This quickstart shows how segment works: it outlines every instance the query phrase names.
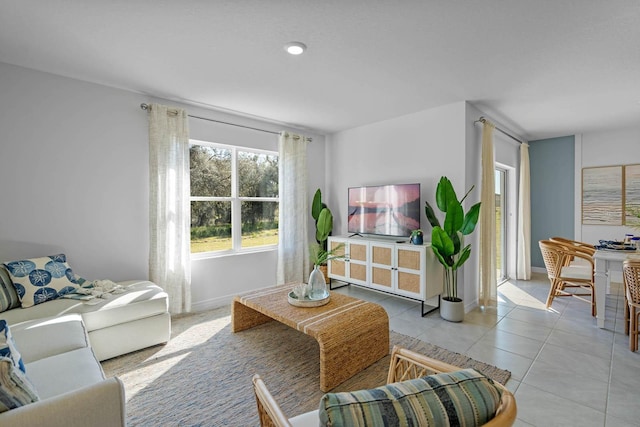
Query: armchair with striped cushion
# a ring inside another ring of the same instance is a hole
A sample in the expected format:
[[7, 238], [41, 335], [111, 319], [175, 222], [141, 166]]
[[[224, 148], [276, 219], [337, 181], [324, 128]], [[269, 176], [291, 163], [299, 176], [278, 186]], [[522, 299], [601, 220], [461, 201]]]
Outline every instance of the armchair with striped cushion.
[[291, 418], [287, 418], [258, 374], [252, 378], [262, 427], [315, 426], [335, 426], [419, 425], [512, 426], [515, 420], [517, 411], [516, 401], [512, 393], [499, 383], [494, 382], [475, 370], [456, 367], [397, 346], [393, 349], [386, 385], [372, 389], [325, 394], [320, 401], [319, 409]]

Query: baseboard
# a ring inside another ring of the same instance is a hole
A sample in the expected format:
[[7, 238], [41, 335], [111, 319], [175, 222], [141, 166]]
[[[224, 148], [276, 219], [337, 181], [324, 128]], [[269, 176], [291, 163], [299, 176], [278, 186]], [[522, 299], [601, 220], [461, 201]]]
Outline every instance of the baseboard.
[[237, 293], [238, 294], [227, 295], [223, 296], [195, 302], [192, 302], [191, 306], [192, 312], [196, 312], [209, 310], [219, 308], [225, 306], [230, 306], [235, 296], [240, 295], [243, 293], [257, 291], [261, 289], [266, 289], [273, 286], [264, 286], [266, 287], [245, 290]]
[[196, 312], [209, 310], [214, 309], [221, 307], [230, 305], [236, 295], [232, 295], [226, 296], [196, 302], [192, 302], [191, 307], [191, 311]]

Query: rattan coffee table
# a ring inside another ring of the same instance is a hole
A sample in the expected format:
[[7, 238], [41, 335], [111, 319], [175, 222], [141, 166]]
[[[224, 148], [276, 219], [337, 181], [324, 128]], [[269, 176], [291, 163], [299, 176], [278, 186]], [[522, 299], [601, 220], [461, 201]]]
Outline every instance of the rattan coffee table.
[[314, 338], [319, 343], [320, 355], [320, 390], [327, 392], [388, 354], [389, 350], [389, 322], [387, 313], [380, 305], [333, 292], [328, 304], [318, 307], [297, 307], [288, 303], [287, 296], [295, 284], [290, 284], [264, 289], [235, 297], [232, 306], [232, 332], [238, 332], [274, 320], [296, 329]]

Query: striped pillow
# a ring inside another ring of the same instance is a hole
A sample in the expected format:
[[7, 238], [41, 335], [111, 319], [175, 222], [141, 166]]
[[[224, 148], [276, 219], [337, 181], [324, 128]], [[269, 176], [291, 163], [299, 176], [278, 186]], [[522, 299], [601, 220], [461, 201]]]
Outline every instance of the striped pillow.
[[373, 389], [351, 392], [327, 393], [322, 397], [319, 408], [320, 426], [372, 426], [376, 425], [395, 426], [443, 426], [447, 425], [466, 426], [476, 426], [484, 424], [494, 417], [500, 402], [502, 392], [491, 380], [473, 369], [467, 369], [454, 372], [438, 374], [391, 384]]
[[18, 350], [16, 346], [8, 324], [4, 319], [0, 319], [0, 357], [5, 357], [11, 359], [16, 367], [20, 369], [24, 373], [26, 373], [25, 365], [24, 365], [22, 357]]
[[12, 409], [34, 402], [38, 400], [38, 396], [28, 378], [26, 377], [25, 368], [22, 358], [16, 347], [8, 325], [5, 320], [0, 320], [0, 413]]
[[0, 413], [40, 400], [37, 393], [24, 373], [16, 367], [11, 359], [6, 357], [0, 357]]
[[20, 301], [10, 277], [7, 271], [4, 267], [0, 265], [0, 312], [15, 308], [20, 307]]

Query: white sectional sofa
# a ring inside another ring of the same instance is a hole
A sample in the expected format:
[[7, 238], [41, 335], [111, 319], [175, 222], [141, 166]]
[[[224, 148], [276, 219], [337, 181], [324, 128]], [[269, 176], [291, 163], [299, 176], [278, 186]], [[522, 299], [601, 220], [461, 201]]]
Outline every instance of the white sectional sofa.
[[92, 301], [96, 305], [91, 305], [79, 300], [67, 299], [57, 299], [26, 308], [14, 308], [0, 313], [0, 319], [5, 319], [9, 325], [17, 324], [28, 320], [58, 316], [71, 313], [77, 313], [81, 315], [86, 327], [93, 350], [100, 361], [154, 345], [169, 342], [171, 330], [171, 321], [168, 309], [168, 296], [160, 287], [149, 281], [127, 281], [117, 283], [127, 290], [123, 293], [110, 295], [105, 299], [100, 298]]
[[125, 426], [125, 398], [123, 385], [118, 378], [105, 379], [101, 366], [90, 346], [88, 332], [80, 314], [69, 314], [48, 318], [28, 321], [10, 326], [11, 333], [24, 363], [27, 377], [30, 381], [39, 399], [32, 403], [0, 413], [0, 426], [61, 427], [78, 427], [82, 426], [103, 427]]
[[168, 342], [171, 334], [171, 319], [168, 310], [168, 295], [159, 286], [146, 280], [118, 282], [118, 292], [104, 294], [105, 298], [95, 298], [89, 301], [59, 297], [24, 308], [14, 287], [13, 279], [0, 262], [0, 310], [0, 319], [8, 324], [17, 348], [24, 362], [27, 377], [33, 385], [40, 400], [17, 407], [7, 405], [11, 409], [0, 413], [0, 426], [119, 426], [125, 423], [124, 391], [121, 382], [117, 378], [105, 379], [99, 362], [114, 357], [151, 346]]

